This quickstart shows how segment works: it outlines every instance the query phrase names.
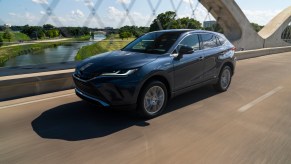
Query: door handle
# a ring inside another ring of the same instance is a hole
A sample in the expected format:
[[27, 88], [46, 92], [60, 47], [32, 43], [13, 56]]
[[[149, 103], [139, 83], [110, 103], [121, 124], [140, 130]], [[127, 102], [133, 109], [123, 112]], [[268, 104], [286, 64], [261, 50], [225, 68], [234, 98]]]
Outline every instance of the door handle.
[[204, 58], [204, 56], [201, 56], [197, 59], [199, 60], [203, 60]]

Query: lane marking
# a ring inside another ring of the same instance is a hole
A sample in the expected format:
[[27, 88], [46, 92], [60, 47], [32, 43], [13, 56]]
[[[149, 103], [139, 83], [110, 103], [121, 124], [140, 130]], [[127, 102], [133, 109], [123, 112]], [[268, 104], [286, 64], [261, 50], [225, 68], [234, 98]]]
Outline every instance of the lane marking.
[[280, 86], [276, 88], [263, 95], [262, 96], [247, 104], [238, 109], [239, 112], [244, 112], [251, 108], [257, 104], [261, 102], [274, 94], [284, 88], [281, 86]]
[[0, 110], [3, 109], [14, 107], [24, 105], [35, 103], [45, 101], [54, 99], [63, 97], [67, 97], [73, 95], [75, 95], [75, 93], [70, 93], [72, 94], [68, 94], [52, 97], [47, 98], [36, 100], [34, 100], [26, 102], [16, 104], [4, 106], [0, 107]]

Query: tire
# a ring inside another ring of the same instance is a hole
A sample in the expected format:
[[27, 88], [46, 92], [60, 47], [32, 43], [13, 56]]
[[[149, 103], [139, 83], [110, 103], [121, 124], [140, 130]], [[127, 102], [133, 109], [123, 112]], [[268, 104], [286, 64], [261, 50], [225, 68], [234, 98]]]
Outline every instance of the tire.
[[221, 70], [219, 76], [219, 78], [217, 82], [214, 86], [215, 89], [219, 92], [223, 92], [227, 91], [230, 85], [232, 77], [232, 71], [230, 67], [228, 66], [224, 66]]
[[143, 88], [140, 95], [138, 99], [138, 108], [137, 110], [139, 115], [144, 118], [152, 118], [157, 116], [161, 114], [166, 106], [167, 104], [168, 96], [167, 89], [165, 85], [165, 84], [160, 81], [151, 81]]

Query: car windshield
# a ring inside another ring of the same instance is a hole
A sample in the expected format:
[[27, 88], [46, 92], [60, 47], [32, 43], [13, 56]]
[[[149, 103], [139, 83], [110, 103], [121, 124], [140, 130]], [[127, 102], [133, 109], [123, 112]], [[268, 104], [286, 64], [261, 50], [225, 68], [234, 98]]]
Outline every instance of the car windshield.
[[183, 32], [182, 31], [180, 32], [159, 32], [149, 33], [142, 36], [135, 40], [129, 44], [124, 48], [121, 50], [123, 51], [138, 52], [143, 53], [162, 54], [166, 53], [172, 46]]

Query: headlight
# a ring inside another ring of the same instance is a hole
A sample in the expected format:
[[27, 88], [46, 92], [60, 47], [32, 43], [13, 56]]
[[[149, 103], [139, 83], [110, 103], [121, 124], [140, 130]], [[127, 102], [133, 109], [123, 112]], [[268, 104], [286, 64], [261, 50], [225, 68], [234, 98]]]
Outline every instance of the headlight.
[[101, 76], [127, 76], [137, 71], [139, 69], [133, 69], [129, 70], [118, 70], [110, 72], [102, 73]]

